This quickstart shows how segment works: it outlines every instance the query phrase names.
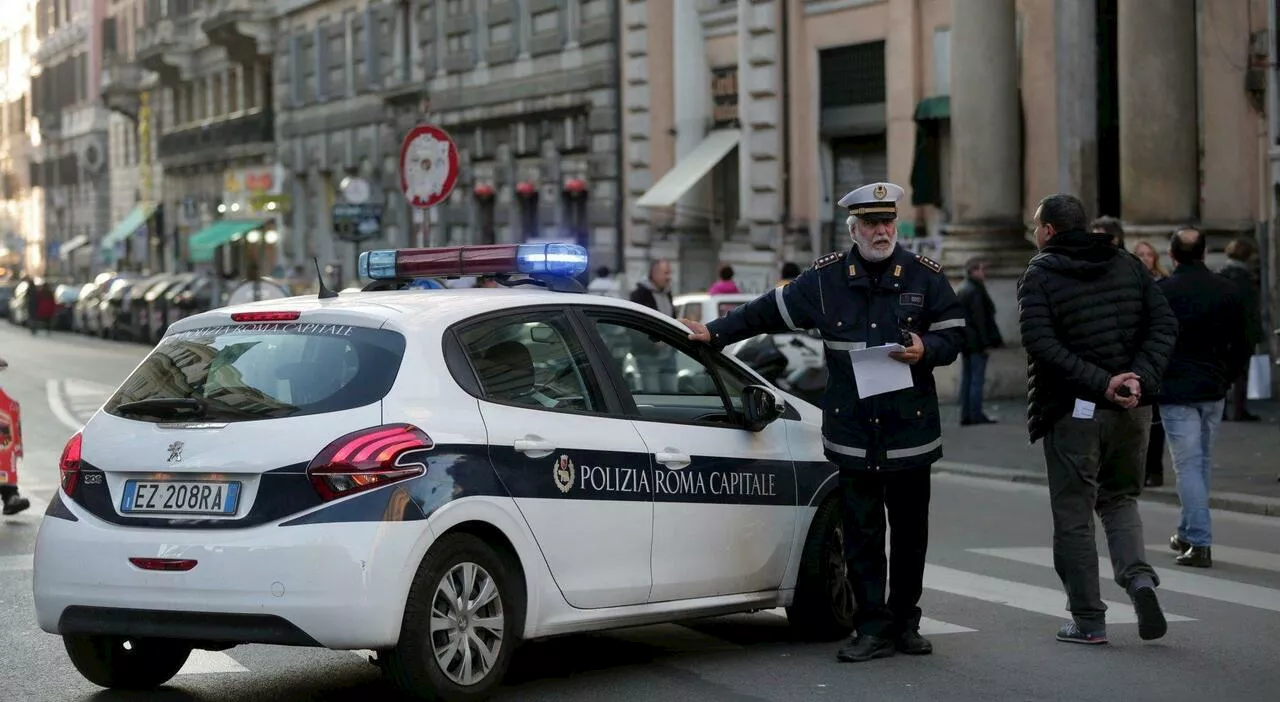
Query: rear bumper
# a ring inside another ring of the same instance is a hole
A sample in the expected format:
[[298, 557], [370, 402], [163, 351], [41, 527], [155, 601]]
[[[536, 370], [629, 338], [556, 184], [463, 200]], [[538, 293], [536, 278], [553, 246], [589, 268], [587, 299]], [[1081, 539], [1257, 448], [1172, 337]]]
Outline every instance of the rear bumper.
[[[283, 527], [273, 524], [239, 530], [185, 531], [121, 527], [102, 521], [76, 505], [62, 501], [78, 520], [50, 517], [43, 520], [34, 555], [33, 591], [38, 624], [46, 633], [117, 634], [227, 643], [262, 643], [321, 646], [339, 649], [374, 649], [390, 647], [397, 643], [408, 589], [420, 559], [433, 537], [425, 522], [354, 522]], [[131, 557], [196, 559], [198, 564], [188, 572], [144, 571], [128, 562]]]

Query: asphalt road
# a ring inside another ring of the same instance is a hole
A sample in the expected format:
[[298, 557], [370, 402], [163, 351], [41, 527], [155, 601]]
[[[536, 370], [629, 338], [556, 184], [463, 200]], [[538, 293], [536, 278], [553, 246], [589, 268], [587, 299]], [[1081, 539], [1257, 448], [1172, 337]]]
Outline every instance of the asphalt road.
[[[942, 475], [935, 477], [931, 543], [923, 607], [936, 654], [921, 658], [900, 657], [863, 664], [839, 664], [833, 656], [838, 645], [791, 642], [783, 619], [773, 611], [528, 643], [518, 655], [499, 700], [663, 700], [681, 697], [712, 701], [843, 699], [874, 700], [1185, 700], [1210, 696], [1222, 700], [1274, 700], [1280, 677], [1274, 652], [1280, 635], [1280, 519], [1215, 512], [1215, 568], [1191, 571], [1174, 567], [1164, 543], [1178, 519], [1175, 507], [1143, 503], [1150, 557], [1164, 580], [1160, 598], [1172, 620], [1168, 636], [1156, 642], [1140, 642], [1125, 595], [1109, 580], [1102, 585], [1110, 603], [1109, 647], [1082, 647], [1055, 642], [1053, 635], [1064, 616], [1065, 599], [1052, 567], [1047, 492], [1039, 486]], [[38, 502], [30, 512], [0, 522], [0, 699], [30, 702], [118, 700], [276, 702], [393, 699], [376, 670], [356, 653], [250, 645], [219, 653], [198, 652], [166, 689], [145, 695], [108, 693], [83, 680], [70, 664], [58, 638], [37, 630], [31, 605], [31, 555], [45, 500], [57, 489], [56, 460], [74, 424], [87, 418], [145, 353], [145, 348], [62, 335], [36, 338], [0, 322], [0, 354], [11, 363], [0, 385], [22, 403], [28, 457], [22, 467], [24, 490]]]

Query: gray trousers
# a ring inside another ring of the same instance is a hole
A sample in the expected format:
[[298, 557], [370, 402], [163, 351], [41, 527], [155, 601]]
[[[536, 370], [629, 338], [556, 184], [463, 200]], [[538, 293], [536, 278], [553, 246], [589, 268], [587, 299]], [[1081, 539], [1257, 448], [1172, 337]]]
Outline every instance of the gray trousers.
[[1067, 593], [1068, 609], [1081, 629], [1091, 632], [1104, 628], [1106, 606], [1101, 599], [1093, 514], [1095, 510], [1104, 527], [1116, 583], [1130, 592], [1141, 586], [1158, 586], [1159, 580], [1153, 568], [1146, 562], [1143, 527], [1136, 499], [1142, 490], [1152, 410], [1146, 406], [1127, 411], [1097, 409], [1092, 419], [1076, 419], [1069, 415], [1057, 421], [1043, 440], [1054, 526], [1053, 549], [1055, 568]]

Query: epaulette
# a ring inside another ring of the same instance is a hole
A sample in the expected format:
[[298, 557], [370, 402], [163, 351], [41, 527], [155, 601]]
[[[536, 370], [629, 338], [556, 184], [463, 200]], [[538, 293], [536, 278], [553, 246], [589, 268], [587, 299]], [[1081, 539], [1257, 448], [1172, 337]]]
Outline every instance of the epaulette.
[[937, 273], [942, 273], [942, 265], [935, 261], [925, 256], [917, 254], [914, 259], [927, 268]]
[[841, 260], [844, 256], [844, 252], [834, 252], [825, 255], [815, 260], [812, 265], [813, 270], [819, 269]]

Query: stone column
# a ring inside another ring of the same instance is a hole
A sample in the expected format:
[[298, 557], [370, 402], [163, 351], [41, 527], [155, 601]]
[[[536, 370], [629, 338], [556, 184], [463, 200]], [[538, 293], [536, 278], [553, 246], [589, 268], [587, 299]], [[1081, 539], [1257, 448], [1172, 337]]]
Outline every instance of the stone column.
[[[671, 54], [675, 69], [673, 90], [674, 110], [675, 148], [674, 164], [677, 165], [704, 140], [711, 122], [712, 103], [710, 93], [711, 72], [708, 64], [697, 2], [688, 1], [674, 3], [673, 31]], [[690, 188], [677, 202], [674, 223], [677, 229], [699, 228], [705, 231], [709, 227], [711, 173]]]
[[1019, 57], [1017, 49], [1015, 0], [981, 0], [965, 4], [964, 11], [955, 13], [951, 33], [951, 67], [952, 221], [944, 229], [948, 237], [943, 246], [943, 263], [951, 270], [960, 270], [965, 260], [979, 253], [990, 260], [993, 275], [1020, 273], [1029, 257], [1022, 214], [1022, 170], [1020, 140], [1019, 83]]
[[1091, 216], [1097, 214], [1098, 173], [1097, 168], [1097, 32], [1095, 3], [1072, 0], [1055, 0], [1055, 62], [1057, 79], [1058, 161], [1058, 190], [1079, 196]]
[[1159, 0], [1124, 0], [1118, 4], [1118, 67], [1121, 206], [1122, 219], [1127, 223], [1158, 225], [1165, 231], [1171, 223], [1192, 221], [1198, 215], [1198, 146], [1196, 60], [1196, 3]]

